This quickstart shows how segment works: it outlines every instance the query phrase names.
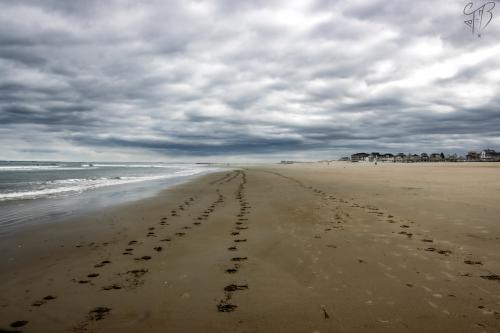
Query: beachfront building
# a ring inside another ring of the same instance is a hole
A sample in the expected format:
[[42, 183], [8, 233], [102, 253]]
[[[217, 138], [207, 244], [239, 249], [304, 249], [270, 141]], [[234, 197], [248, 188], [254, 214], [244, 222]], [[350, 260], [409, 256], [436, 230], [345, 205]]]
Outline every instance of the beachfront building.
[[457, 154], [450, 154], [446, 156], [445, 160], [448, 162], [457, 162], [459, 160], [459, 156], [458, 158]]
[[480, 160], [484, 162], [496, 162], [500, 161], [500, 153], [498, 153], [494, 150], [490, 149], [486, 149], [482, 151], [480, 155]]
[[394, 155], [389, 153], [388, 153], [381, 155], [380, 160], [380, 161], [385, 162], [394, 162]]
[[476, 162], [481, 160], [481, 154], [475, 151], [469, 151], [466, 156], [467, 161], [472, 162]]
[[368, 158], [370, 162], [376, 162], [380, 160], [381, 154], [377, 152], [372, 152], [369, 156]]
[[421, 160], [421, 159], [420, 155], [416, 154], [411, 154], [413, 155], [408, 155], [408, 160], [411, 162], [420, 162]]
[[[429, 155], [427, 153], [415, 154], [410, 153], [407, 155], [403, 153], [399, 153], [396, 155], [389, 153], [383, 153], [373, 152], [370, 154], [364, 153], [356, 153], [351, 156], [351, 162], [394, 162], [405, 163], [428, 162], [463, 162], [467, 161], [472, 162], [500, 162], [500, 153], [492, 149], [486, 149], [480, 152], [469, 151], [466, 156], [460, 156], [455, 153], [446, 155], [443, 152], [439, 153], [433, 153]], [[342, 160], [348, 160], [348, 157], [347, 157]]]
[[439, 162], [444, 161], [444, 154], [442, 153], [432, 153], [429, 158], [431, 162]]
[[395, 162], [406, 162], [407, 160], [407, 156], [403, 153], [398, 153], [395, 157]]
[[352, 155], [351, 156], [351, 162], [357, 162], [368, 161], [370, 155], [366, 153], [356, 153]]

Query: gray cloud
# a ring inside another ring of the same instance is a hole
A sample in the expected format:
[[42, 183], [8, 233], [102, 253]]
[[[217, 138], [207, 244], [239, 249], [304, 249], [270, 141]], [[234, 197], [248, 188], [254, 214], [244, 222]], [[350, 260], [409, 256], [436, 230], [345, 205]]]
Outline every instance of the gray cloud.
[[500, 148], [500, 60], [500, 27], [495, 17], [480, 38], [472, 36], [463, 22], [463, 2], [407, 1], [388, 3], [380, 0], [332, 1], [148, 1], [68, 1], [0, 0], [0, 141], [4, 147], [0, 159], [123, 159], [208, 160], [302, 158], [334, 158], [353, 150], [406, 151], [411, 150], [462, 151], [487, 147]]

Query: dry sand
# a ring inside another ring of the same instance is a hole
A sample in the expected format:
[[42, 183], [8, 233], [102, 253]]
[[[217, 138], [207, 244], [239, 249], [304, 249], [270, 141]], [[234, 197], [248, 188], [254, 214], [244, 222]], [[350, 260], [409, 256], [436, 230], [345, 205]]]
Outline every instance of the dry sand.
[[154, 198], [104, 210], [75, 220], [33, 228], [1, 241], [0, 306], [0, 331], [47, 332], [500, 332], [500, 164], [357, 164], [335, 163], [331, 165], [309, 164], [244, 168], [206, 176], [176, 187]]

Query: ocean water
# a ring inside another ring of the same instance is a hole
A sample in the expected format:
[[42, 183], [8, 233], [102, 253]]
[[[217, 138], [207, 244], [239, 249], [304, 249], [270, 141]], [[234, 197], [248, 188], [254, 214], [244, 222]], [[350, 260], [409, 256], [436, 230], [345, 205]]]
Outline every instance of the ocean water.
[[26, 162], [14, 162], [0, 161], [0, 236], [28, 224], [48, 222], [91, 210], [111, 205], [144, 198], [150, 196], [164, 189], [195, 176], [221, 170], [214, 165], [196, 164], [135, 163], [41, 162], [34, 161]]

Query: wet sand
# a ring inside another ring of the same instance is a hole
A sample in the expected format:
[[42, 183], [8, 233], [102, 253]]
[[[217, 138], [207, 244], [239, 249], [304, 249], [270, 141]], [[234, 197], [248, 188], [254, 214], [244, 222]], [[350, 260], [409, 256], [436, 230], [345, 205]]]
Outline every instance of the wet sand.
[[22, 232], [0, 242], [0, 332], [383, 332], [500, 332], [500, 164], [362, 164], [334, 163], [252, 167], [204, 176], [161, 193], [157, 197], [103, 210], [72, 221], [47, 225]]

